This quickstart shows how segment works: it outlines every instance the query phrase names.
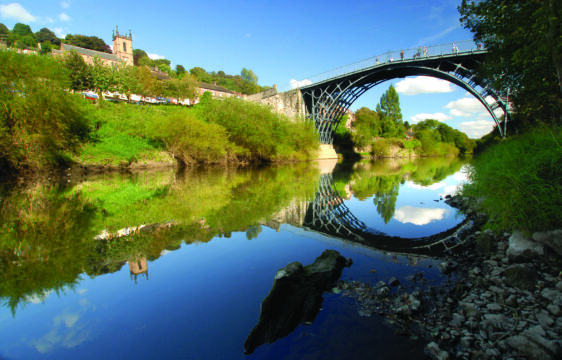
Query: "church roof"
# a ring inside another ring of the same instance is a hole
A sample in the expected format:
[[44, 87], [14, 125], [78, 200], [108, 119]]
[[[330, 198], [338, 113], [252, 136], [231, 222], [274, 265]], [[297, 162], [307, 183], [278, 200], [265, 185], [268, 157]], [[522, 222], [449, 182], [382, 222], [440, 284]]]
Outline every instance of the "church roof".
[[80, 54], [89, 56], [93, 57], [98, 56], [103, 59], [119, 62], [123, 60], [116, 56], [116, 55], [98, 51], [83, 48], [63, 43], [62, 46], [62, 50], [67, 51], [69, 51], [74, 50]]

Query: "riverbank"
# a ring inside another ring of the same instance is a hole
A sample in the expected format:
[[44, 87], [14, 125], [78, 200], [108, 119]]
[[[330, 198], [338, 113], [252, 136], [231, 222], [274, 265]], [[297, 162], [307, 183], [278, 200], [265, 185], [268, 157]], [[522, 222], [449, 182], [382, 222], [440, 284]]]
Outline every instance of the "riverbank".
[[[427, 341], [425, 352], [432, 359], [558, 359], [562, 354], [562, 252], [561, 246], [562, 230], [545, 233], [534, 233], [531, 239], [519, 232], [496, 234], [490, 229], [482, 231], [482, 226], [489, 221], [487, 214], [477, 213], [471, 201], [457, 196], [446, 200], [450, 205], [462, 209], [473, 223], [472, 229], [463, 235], [458, 246], [446, 252], [441, 258], [439, 269], [448, 279], [442, 285], [425, 287], [414, 286], [414, 291], [408, 292], [395, 278], [376, 284], [373, 288], [340, 282], [336, 291], [361, 288], [361, 297], [356, 290], [352, 292], [360, 305], [360, 312], [364, 311], [363, 304], [375, 302], [378, 314], [387, 318], [397, 332], [415, 338], [419, 337]], [[408, 278], [412, 283], [421, 285], [425, 283], [423, 273], [417, 273]]]

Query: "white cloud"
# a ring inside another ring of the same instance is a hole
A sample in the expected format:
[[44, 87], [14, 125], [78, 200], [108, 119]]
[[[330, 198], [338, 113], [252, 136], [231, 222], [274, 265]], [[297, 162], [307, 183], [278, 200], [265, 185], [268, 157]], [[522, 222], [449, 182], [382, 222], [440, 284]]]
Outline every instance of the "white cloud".
[[485, 107], [479, 102], [479, 100], [473, 97], [466, 97], [450, 102], [444, 107], [450, 110], [451, 116], [466, 117], [472, 116], [478, 113], [486, 111]]
[[431, 77], [425, 76], [417, 76], [419, 77], [407, 78], [396, 83], [396, 92], [407, 95], [414, 95], [426, 93], [449, 93], [455, 91], [451, 83], [447, 81]]
[[65, 38], [67, 34], [66, 34], [62, 28], [56, 27], [53, 30], [56, 36], [60, 38]]
[[61, 1], [61, 4], [60, 4], [62, 8], [69, 8], [70, 4], [68, 1]]
[[299, 88], [303, 86], [309, 85], [313, 83], [309, 80], [308, 79], [300, 80], [291, 79], [290, 81], [290, 85], [292, 89]]
[[25, 23], [35, 22], [38, 19], [32, 15], [22, 6], [18, 3], [12, 3], [5, 5], [0, 5], [0, 17], [6, 19], [11, 18], [9, 19], [14, 19], [20, 22]]
[[439, 113], [428, 114], [430, 113], [421, 113], [410, 117], [411, 122], [413, 123], [417, 123], [421, 121], [423, 121], [427, 119], [432, 119], [437, 120], [443, 122], [452, 119], [452, 117], [441, 112], [437, 112]]
[[62, 13], [59, 15], [59, 19], [62, 21], [69, 21], [70, 19], [70, 18], [66, 13]]
[[480, 138], [485, 135], [492, 131], [495, 125], [495, 121], [485, 120], [478, 120], [474, 121], [463, 122], [459, 124], [459, 130], [467, 134], [469, 138], [474, 138], [472, 139]]
[[428, 209], [430, 208], [418, 208], [410, 206], [403, 206], [395, 211], [394, 218], [402, 223], [411, 223], [417, 225], [425, 225], [433, 221], [442, 220], [449, 210], [440, 208]]
[[160, 55], [153, 53], [147, 53], [148, 57], [153, 60], [164, 59], [167, 57]]

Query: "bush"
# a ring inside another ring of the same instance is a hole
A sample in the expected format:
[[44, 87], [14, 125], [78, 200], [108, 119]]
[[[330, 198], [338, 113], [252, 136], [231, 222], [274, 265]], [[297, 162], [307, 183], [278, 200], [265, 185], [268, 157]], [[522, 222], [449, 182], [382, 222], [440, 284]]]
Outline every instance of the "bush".
[[3, 50], [0, 54], [0, 132], [0, 172], [10, 172], [54, 166], [64, 162], [66, 158], [65, 153], [76, 151], [80, 142], [88, 138], [90, 132], [88, 103], [78, 96], [67, 92], [69, 75], [59, 62], [49, 57], [29, 56]]
[[541, 129], [503, 142], [488, 149], [476, 159], [470, 177], [472, 183], [464, 187], [463, 194], [476, 198], [481, 198], [480, 207], [494, 219], [493, 227], [499, 230], [516, 228], [528, 232], [543, 230], [557, 229], [562, 226], [562, 216], [560, 212], [562, 205], [562, 135], [560, 129]]

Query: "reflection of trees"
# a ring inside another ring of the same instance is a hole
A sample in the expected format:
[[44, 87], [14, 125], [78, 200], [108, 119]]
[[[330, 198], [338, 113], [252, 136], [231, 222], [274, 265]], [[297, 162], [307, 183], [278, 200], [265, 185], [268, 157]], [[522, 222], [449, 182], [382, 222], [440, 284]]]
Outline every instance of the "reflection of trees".
[[440, 181], [460, 170], [464, 161], [458, 158], [444, 158], [400, 159], [387, 159], [370, 162], [360, 162], [351, 167], [340, 167], [349, 175], [341, 174], [334, 176], [335, 186], [338, 191], [342, 191], [345, 185], [350, 184], [352, 193], [360, 200], [364, 200], [372, 196], [377, 211], [387, 224], [394, 215], [395, 206], [399, 191], [399, 187], [407, 178], [423, 186], [427, 186]]
[[79, 281], [79, 274], [83, 272], [87, 252], [91, 245], [94, 234], [91, 229], [95, 207], [81, 195], [69, 193], [57, 188], [39, 186], [28, 189], [17, 189], [0, 196], [0, 299], [8, 305], [14, 314], [18, 305], [26, 300], [33, 299], [43, 300], [46, 295], [52, 291], [59, 292], [65, 288], [74, 286]]
[[[209, 241], [217, 236], [237, 231], [246, 231], [249, 238], [256, 238], [262, 229], [258, 224], [295, 200], [312, 199], [318, 183], [318, 172], [304, 167], [281, 167], [262, 170], [247, 170], [225, 169], [193, 173], [174, 178], [162, 173], [128, 177], [121, 174], [107, 175], [98, 181], [89, 180], [67, 189], [37, 186], [33, 188], [4, 190], [0, 198], [0, 300], [15, 312], [18, 305], [31, 300], [42, 300], [53, 290], [58, 292], [76, 285], [83, 273], [93, 276], [119, 271], [129, 261], [152, 261], [160, 257], [163, 252], [176, 250], [183, 244]], [[118, 230], [147, 224], [143, 231], [135, 231], [123, 237]], [[109, 236], [101, 239], [94, 238], [106, 229]]]

